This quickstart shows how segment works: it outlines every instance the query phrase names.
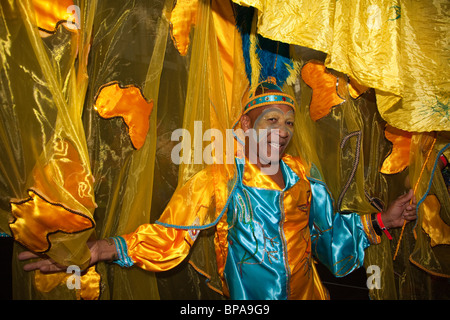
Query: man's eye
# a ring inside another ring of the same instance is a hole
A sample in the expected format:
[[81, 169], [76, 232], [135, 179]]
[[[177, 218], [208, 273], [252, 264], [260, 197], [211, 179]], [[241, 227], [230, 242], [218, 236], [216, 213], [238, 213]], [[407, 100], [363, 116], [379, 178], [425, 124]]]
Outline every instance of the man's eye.
[[294, 122], [292, 121], [288, 121], [285, 123], [289, 126], [294, 126]]
[[275, 118], [269, 118], [268, 121], [271, 122], [275, 122], [279, 119]]

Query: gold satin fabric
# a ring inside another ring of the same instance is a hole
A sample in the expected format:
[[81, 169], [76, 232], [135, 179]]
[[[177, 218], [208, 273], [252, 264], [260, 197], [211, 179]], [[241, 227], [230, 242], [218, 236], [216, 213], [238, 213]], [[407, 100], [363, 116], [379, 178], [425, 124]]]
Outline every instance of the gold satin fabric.
[[325, 299], [329, 299], [328, 291], [321, 281], [314, 264], [315, 263], [311, 254], [311, 247], [309, 227], [309, 209], [311, 201], [311, 194], [309, 182], [306, 175], [306, 170], [299, 160], [285, 154], [283, 161], [299, 176], [299, 182], [283, 194], [283, 208], [295, 208], [297, 209], [293, 212], [291, 210], [289, 216], [286, 209], [284, 213], [285, 220], [283, 224], [283, 229], [286, 240], [289, 268], [291, 272], [290, 285], [291, 299], [308, 300]]
[[[32, 176], [34, 180], [34, 186], [28, 191], [29, 199], [11, 201], [13, 219], [15, 220], [9, 226], [16, 240], [36, 252], [45, 252], [49, 250], [51, 245], [50, 239], [61, 237], [54, 233], [76, 234], [94, 228], [95, 223], [90, 215], [86, 215], [73, 209], [77, 205], [68, 200], [64, 203], [60, 202], [59, 194], [54, 187], [54, 182], [59, 180], [62, 186], [74, 201], [93, 211], [96, 206], [92, 198], [93, 179], [91, 175], [87, 173], [81, 164], [79, 156], [71, 143], [64, 141], [55, 141], [53, 145], [53, 151], [48, 163], [41, 168], [35, 166]], [[85, 255], [82, 259], [82, 265], [86, 264], [90, 257]]]
[[[100, 290], [101, 278], [99, 274], [96, 270], [95, 266], [89, 268], [81, 275], [79, 280], [80, 288], [75, 290], [75, 297], [73, 297], [77, 299], [90, 300], [97, 300], [100, 296]], [[55, 273], [45, 274], [37, 271], [35, 275], [35, 286], [38, 291], [45, 294], [50, 292], [58, 286], [65, 286], [68, 280], [71, 284], [75, 285], [75, 281], [72, 274], [62, 273]]]
[[128, 253], [130, 257], [136, 265], [143, 269], [155, 272], [167, 271], [175, 267], [185, 259], [190, 249], [192, 244], [185, 241], [187, 235], [187, 231], [183, 231], [172, 228], [166, 228], [162, 226], [151, 224], [153, 225], [141, 225], [136, 231], [131, 234], [124, 236], [128, 247]]
[[[169, 270], [181, 263], [189, 253], [200, 230], [189, 231], [175, 227], [178, 226], [202, 226], [214, 222], [210, 220], [216, 213], [216, 205], [214, 201], [214, 192], [219, 186], [215, 185], [212, 173], [211, 174], [212, 167], [207, 167], [192, 178], [183, 186], [176, 190], [158, 221], [169, 226], [157, 224], [146, 224], [141, 226], [131, 233], [123, 236], [127, 243], [129, 255], [135, 264], [143, 269], [158, 272]], [[204, 270], [204, 265], [198, 270], [206, 274]], [[195, 266], [195, 261], [191, 262]]]
[[[93, 228], [95, 224], [91, 219], [79, 213], [71, 211], [59, 203], [51, 203], [40, 195], [35, 191], [29, 191], [30, 198], [16, 203], [12, 202], [12, 212], [15, 219], [10, 225], [11, 230], [16, 240], [33, 251], [41, 253], [46, 252], [50, 250], [51, 243], [48, 239], [51, 234], [61, 232], [66, 234], [82, 232]], [[86, 265], [90, 257], [85, 255], [82, 265]]]

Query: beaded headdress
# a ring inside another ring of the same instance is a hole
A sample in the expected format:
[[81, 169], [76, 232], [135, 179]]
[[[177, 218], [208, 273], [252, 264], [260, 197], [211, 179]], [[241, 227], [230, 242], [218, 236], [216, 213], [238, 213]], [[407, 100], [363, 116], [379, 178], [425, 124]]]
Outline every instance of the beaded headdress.
[[278, 86], [273, 78], [270, 78], [258, 84], [254, 89], [249, 92], [247, 99], [243, 107], [243, 115], [253, 109], [267, 105], [271, 105], [276, 104], [281, 105], [285, 105], [289, 106], [295, 110], [294, 99], [289, 95], [283, 92], [283, 90]]
[[293, 97], [283, 91], [282, 87], [286, 84], [290, 85], [294, 83], [300, 68], [300, 63], [291, 58], [291, 48], [289, 44], [271, 40], [263, 37], [257, 33], [256, 29], [257, 23], [257, 16], [253, 7], [243, 7], [235, 4], [236, 21], [237, 27], [241, 36], [246, 75], [249, 82], [249, 89], [246, 91], [242, 106], [242, 115], [256, 108], [271, 104], [279, 104], [291, 106], [295, 111], [295, 103]]

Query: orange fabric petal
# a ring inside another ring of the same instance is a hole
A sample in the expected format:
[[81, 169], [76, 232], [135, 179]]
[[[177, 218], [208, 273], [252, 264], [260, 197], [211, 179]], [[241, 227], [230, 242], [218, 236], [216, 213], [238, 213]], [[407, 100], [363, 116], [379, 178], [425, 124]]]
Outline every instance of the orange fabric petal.
[[305, 83], [312, 88], [313, 91], [310, 106], [310, 116], [313, 121], [316, 121], [328, 115], [332, 107], [336, 106], [345, 101], [336, 92], [337, 77], [326, 71], [326, 67], [321, 62], [315, 61], [311, 61], [304, 65], [301, 71], [301, 75]]
[[365, 92], [369, 89], [368, 87], [361, 85], [354, 80], [355, 79], [350, 78], [348, 86], [349, 93], [352, 98], [356, 99], [358, 98]]
[[11, 202], [12, 212], [15, 219], [10, 225], [11, 230], [14, 236], [15, 240], [24, 245], [29, 249], [35, 252], [45, 252], [49, 250], [50, 246], [48, 235], [56, 232], [73, 233], [84, 231], [93, 228], [95, 225], [91, 219], [81, 213], [69, 209], [59, 203], [53, 203], [33, 190], [28, 190], [29, 198], [25, 200], [17, 202]]
[[97, 96], [94, 107], [96, 109], [100, 116], [107, 119], [117, 117], [122, 117], [128, 127], [130, 138], [134, 148], [139, 149], [143, 146], [149, 129], [149, 120], [153, 107], [153, 101], [147, 101], [143, 96], [139, 88], [135, 86], [120, 87], [118, 83], [114, 82], [105, 86], [103, 86]]
[[178, 51], [182, 56], [186, 55], [189, 47], [190, 41], [189, 35], [190, 35], [191, 26], [196, 24], [196, 20], [198, 4], [198, 0], [177, 0], [174, 8], [173, 8], [170, 20], [170, 31], [173, 42]]
[[[85, 272], [80, 276], [79, 281], [80, 287], [75, 289], [77, 299], [90, 300], [97, 300], [100, 295], [100, 289], [101, 277], [99, 273], [95, 270], [95, 266], [92, 266]], [[74, 274], [61, 272], [51, 273], [41, 273], [38, 269], [35, 273], [34, 281], [36, 289], [42, 292], [46, 293], [51, 291], [59, 285], [67, 285], [67, 280], [72, 281], [68, 278], [76, 275]]]
[[391, 153], [385, 160], [380, 170], [381, 173], [388, 174], [393, 174], [398, 173], [404, 170], [409, 165], [410, 153], [410, 149], [412, 133], [395, 128], [389, 125], [387, 125], [385, 129], [385, 135], [388, 140], [393, 144]]
[[[75, 23], [74, 18], [76, 13], [75, 13], [69, 8], [75, 4], [72, 0], [60, 0], [56, 1], [40, 0], [33, 0], [32, 3], [35, 11], [36, 17], [36, 21], [37, 25], [40, 29], [53, 34], [56, 30], [58, 23], [68, 21]], [[77, 30], [74, 28], [67, 28], [71, 30]]]
[[80, 290], [77, 290], [77, 298], [85, 300], [97, 300], [100, 295], [100, 288], [101, 278], [100, 274], [96, 270], [94, 265], [87, 270], [87, 272], [82, 275], [80, 280], [81, 280]]
[[423, 203], [423, 216], [422, 227], [424, 231], [428, 234], [430, 238], [430, 242], [432, 247], [443, 244], [450, 245], [450, 226], [444, 222], [440, 216], [440, 210], [441, 206], [438, 198], [434, 195], [428, 195]]

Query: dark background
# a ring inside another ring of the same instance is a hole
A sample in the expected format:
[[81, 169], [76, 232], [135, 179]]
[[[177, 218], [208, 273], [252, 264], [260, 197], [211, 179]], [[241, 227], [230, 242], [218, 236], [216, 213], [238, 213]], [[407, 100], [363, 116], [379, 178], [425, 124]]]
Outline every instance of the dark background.
[[11, 271], [12, 247], [13, 242], [12, 238], [4, 238], [0, 237], [0, 300], [8, 300], [12, 299], [12, 292]]

